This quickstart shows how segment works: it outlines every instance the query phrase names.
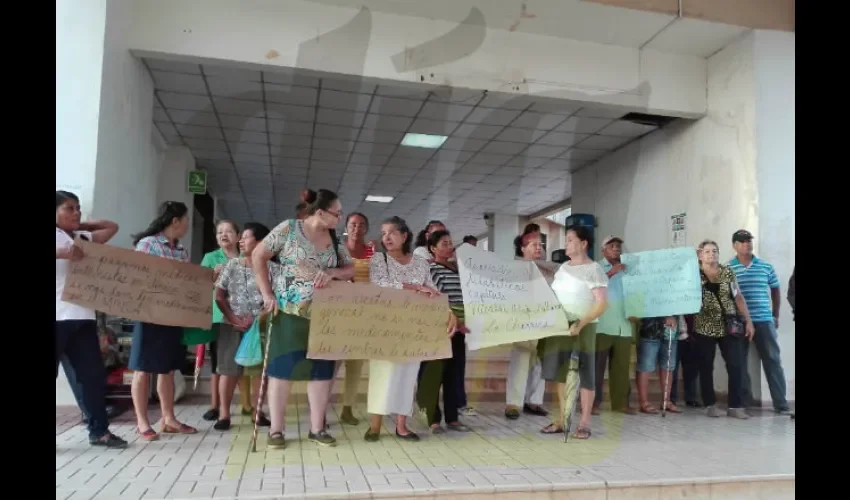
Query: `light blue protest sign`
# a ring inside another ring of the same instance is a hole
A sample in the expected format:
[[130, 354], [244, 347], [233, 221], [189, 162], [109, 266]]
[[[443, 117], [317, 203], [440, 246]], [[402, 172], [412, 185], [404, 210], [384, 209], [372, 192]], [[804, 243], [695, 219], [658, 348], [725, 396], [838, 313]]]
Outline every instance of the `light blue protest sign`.
[[701, 284], [697, 256], [693, 248], [672, 248], [627, 254], [621, 256], [621, 261], [626, 267], [622, 280], [625, 297], [626, 316], [639, 318], [658, 317], [697, 313], [701, 309], [702, 297]]

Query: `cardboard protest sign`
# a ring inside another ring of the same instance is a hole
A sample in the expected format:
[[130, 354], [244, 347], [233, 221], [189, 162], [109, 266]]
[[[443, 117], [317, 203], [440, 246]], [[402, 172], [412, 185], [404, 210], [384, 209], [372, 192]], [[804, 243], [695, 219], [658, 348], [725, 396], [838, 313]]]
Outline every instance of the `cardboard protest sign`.
[[626, 254], [622, 254], [621, 261], [626, 267], [622, 280], [625, 298], [626, 317], [647, 318], [673, 316], [700, 312], [702, 302], [702, 291], [697, 256], [693, 249], [683, 247]]
[[431, 298], [411, 291], [380, 287], [369, 284], [342, 282], [333, 282], [331, 286], [315, 290], [311, 307], [311, 320], [307, 358], [314, 359], [359, 359], [403, 361], [428, 360], [450, 358], [452, 354], [451, 345], [447, 330], [450, 312], [446, 296]]
[[62, 300], [124, 318], [164, 325], [191, 327], [210, 329], [212, 319], [212, 308], [213, 270], [199, 266], [149, 255], [131, 250], [83, 241], [78, 241], [86, 257], [70, 264]]

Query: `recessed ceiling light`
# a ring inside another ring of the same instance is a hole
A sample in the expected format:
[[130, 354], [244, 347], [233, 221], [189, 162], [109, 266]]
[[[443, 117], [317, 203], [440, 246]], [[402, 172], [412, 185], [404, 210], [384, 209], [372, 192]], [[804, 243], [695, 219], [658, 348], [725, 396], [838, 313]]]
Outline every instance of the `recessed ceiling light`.
[[401, 145], [406, 146], [424, 148], [436, 149], [442, 146], [449, 136], [412, 133], [407, 133], [401, 141]]
[[367, 195], [366, 199], [365, 200], [366, 202], [389, 203], [393, 201], [394, 197], [390, 196], [385, 196]]

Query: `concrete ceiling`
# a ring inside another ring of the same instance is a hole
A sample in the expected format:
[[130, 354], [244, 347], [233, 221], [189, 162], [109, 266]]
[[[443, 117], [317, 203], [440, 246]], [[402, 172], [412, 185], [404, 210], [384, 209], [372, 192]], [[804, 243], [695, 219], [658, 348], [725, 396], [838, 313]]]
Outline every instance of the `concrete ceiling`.
[[[377, 234], [378, 221], [393, 214], [405, 218], [415, 231], [431, 219], [443, 219], [456, 237], [487, 231], [482, 216], [486, 212], [528, 215], [567, 200], [571, 195], [571, 172], [654, 130], [651, 126], [620, 120], [625, 110], [582, 108], [574, 102], [396, 82], [368, 81], [362, 78], [301, 72], [259, 71], [143, 58], [153, 78], [155, 89], [154, 122], [167, 144], [188, 146], [201, 168], [209, 173], [210, 191], [217, 196], [222, 214], [244, 223], [251, 219], [271, 225], [292, 216], [302, 187], [332, 189], [340, 194], [344, 212], [361, 211], [373, 221], [372, 236]], [[407, 132], [449, 136], [438, 150], [399, 145]], [[365, 202], [366, 194], [395, 197], [390, 204]]]
[[606, 1], [566, 0], [526, 0], [514, 1], [492, 0], [432, 0], [425, 2], [417, 0], [308, 0], [312, 3], [338, 7], [367, 8], [373, 12], [451, 21], [459, 23], [483, 21], [488, 28], [549, 36], [633, 48], [649, 48], [665, 52], [709, 57], [746, 32], [750, 28], [699, 19], [678, 17], [675, 9], [652, 9], [651, 5], [641, 10], [613, 5], [605, 5]]

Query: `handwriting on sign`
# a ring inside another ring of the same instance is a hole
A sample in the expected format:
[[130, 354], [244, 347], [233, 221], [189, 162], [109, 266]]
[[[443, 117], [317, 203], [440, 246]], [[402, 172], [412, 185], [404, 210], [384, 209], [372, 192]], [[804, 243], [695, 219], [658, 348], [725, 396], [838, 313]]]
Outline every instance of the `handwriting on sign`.
[[398, 361], [430, 360], [451, 357], [451, 346], [447, 331], [449, 311], [446, 297], [428, 298], [410, 291], [378, 287], [373, 285], [342, 282], [334, 282], [331, 287], [316, 289], [311, 307], [311, 322], [307, 357], [314, 359], [376, 359]]
[[702, 299], [702, 295], [697, 258], [692, 249], [686, 248], [673, 248], [622, 255], [622, 261], [626, 266], [626, 271], [622, 279], [625, 296], [626, 316], [642, 317], [656, 317], [695, 313], [700, 310]]
[[474, 350], [498, 345], [535, 340], [549, 336], [564, 334], [568, 329], [567, 318], [560, 304], [535, 263], [529, 261], [505, 260], [495, 255], [464, 244], [457, 249], [457, 253], [467, 327], [471, 330], [466, 340], [470, 349]]
[[129, 250], [82, 241], [77, 243], [82, 247], [85, 258], [70, 265], [62, 300], [130, 319], [166, 325], [206, 328], [211, 327], [212, 299], [210, 291], [213, 287], [212, 270], [189, 264], [152, 256]]

